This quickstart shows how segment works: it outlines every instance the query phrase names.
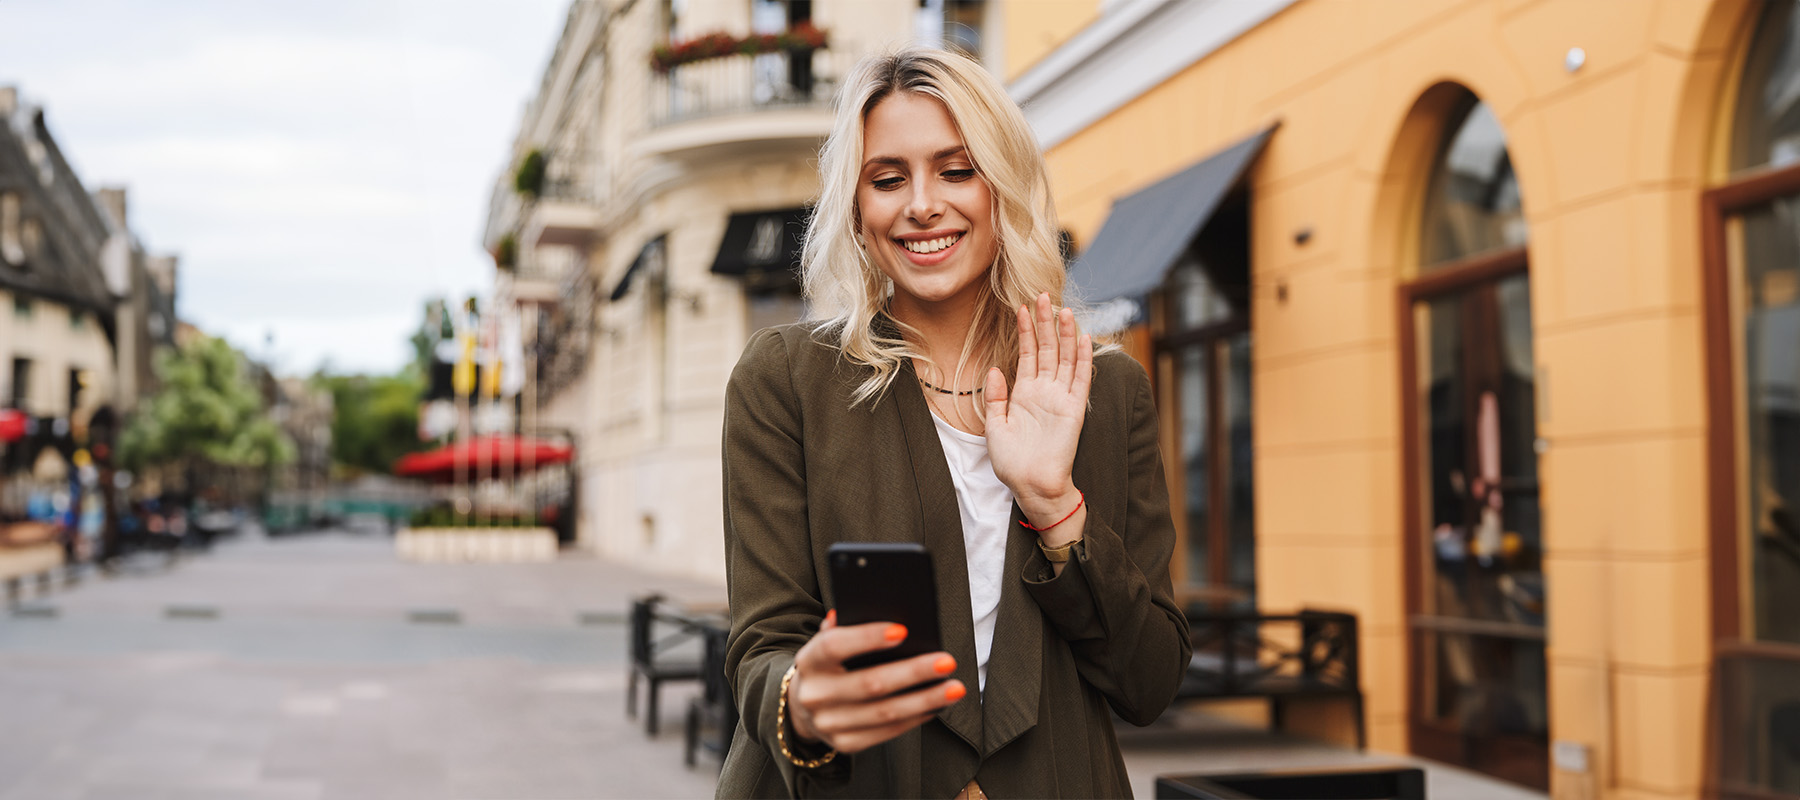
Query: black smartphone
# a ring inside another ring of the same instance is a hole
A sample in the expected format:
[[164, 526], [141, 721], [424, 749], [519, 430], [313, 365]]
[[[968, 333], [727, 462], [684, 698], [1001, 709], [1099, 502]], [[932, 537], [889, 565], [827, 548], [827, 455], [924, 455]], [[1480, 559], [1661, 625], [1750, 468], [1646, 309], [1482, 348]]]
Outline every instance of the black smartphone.
[[840, 543], [832, 545], [828, 552], [837, 623], [841, 626], [877, 622], [904, 624], [909, 634], [899, 645], [846, 659], [845, 668], [858, 669], [941, 650], [937, 596], [931, 561], [927, 550], [918, 543]]

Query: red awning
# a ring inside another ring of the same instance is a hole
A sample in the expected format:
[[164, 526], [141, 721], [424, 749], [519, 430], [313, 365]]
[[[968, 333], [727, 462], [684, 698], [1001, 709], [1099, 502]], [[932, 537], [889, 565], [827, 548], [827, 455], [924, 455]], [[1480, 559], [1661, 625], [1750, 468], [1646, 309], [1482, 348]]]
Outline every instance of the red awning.
[[395, 475], [441, 480], [454, 480], [459, 469], [471, 477], [497, 475], [568, 462], [572, 455], [572, 447], [542, 440], [505, 436], [489, 436], [455, 443], [434, 450], [403, 456], [394, 463]]

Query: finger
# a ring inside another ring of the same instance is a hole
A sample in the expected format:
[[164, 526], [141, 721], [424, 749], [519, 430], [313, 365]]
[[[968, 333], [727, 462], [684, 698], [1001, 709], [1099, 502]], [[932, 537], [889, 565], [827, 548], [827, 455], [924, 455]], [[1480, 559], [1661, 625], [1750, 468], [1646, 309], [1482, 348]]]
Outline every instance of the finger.
[[886, 725], [874, 728], [866, 728], [837, 735], [830, 738], [832, 748], [843, 753], [857, 753], [883, 743], [899, 736], [929, 721], [936, 714], [922, 714]]
[[835, 740], [858, 731], [884, 728], [895, 723], [920, 717], [928, 718], [939, 710], [960, 700], [968, 693], [961, 681], [949, 680], [913, 691], [869, 702], [834, 705], [815, 713], [813, 719], [815, 727]]
[[1074, 373], [1070, 388], [1070, 392], [1083, 401], [1084, 405], [1090, 389], [1093, 371], [1093, 348], [1091, 335], [1083, 333], [1076, 344], [1077, 358]]
[[1048, 293], [1044, 292], [1038, 297], [1035, 324], [1037, 344], [1036, 369], [1034, 373], [1037, 377], [1050, 378], [1053, 374], [1056, 366], [1057, 346], [1053, 312]]
[[1065, 307], [1058, 315], [1057, 325], [1058, 343], [1058, 359], [1055, 379], [1059, 385], [1067, 386], [1072, 375], [1077, 357], [1075, 344], [1077, 333], [1073, 310]]
[[1008, 396], [1004, 374], [999, 368], [990, 368], [985, 377], [984, 392], [987, 429], [991, 430], [997, 425], [1003, 424], [1006, 418]]
[[881, 700], [924, 683], [941, 680], [954, 673], [956, 666], [955, 658], [942, 651], [916, 656], [903, 660], [851, 671], [845, 677], [854, 679], [854, 684], [841, 699], [845, 702], [862, 703]]
[[809, 672], [842, 672], [844, 660], [861, 654], [895, 646], [905, 639], [907, 632], [904, 626], [893, 623], [876, 622], [847, 626], [835, 626], [829, 631], [822, 629], [796, 654], [796, 662], [802, 670]]
[[1020, 350], [1016, 375], [1021, 377], [1034, 375], [1036, 371], [1036, 353], [1035, 328], [1027, 305], [1021, 304], [1017, 312]]
[[820, 627], [820, 632], [836, 628], [836, 622], [835, 609], [830, 609], [827, 613]]

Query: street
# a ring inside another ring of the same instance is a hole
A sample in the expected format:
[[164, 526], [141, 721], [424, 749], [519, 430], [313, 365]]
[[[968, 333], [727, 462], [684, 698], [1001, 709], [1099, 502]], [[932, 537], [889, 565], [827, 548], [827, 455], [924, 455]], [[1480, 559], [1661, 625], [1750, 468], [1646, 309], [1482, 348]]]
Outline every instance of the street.
[[661, 736], [652, 740], [624, 716], [625, 638], [622, 618], [629, 596], [655, 588], [682, 599], [722, 596], [722, 589], [674, 579], [652, 578], [581, 557], [534, 565], [412, 565], [394, 559], [386, 536], [333, 533], [270, 540], [254, 534], [182, 560], [170, 570], [106, 579], [92, 576], [27, 603], [0, 624], [0, 707], [8, 710], [0, 734], [0, 799], [207, 798], [236, 799], [710, 797], [716, 766], [682, 767], [680, 741], [684, 687], [666, 688]]
[[[26, 600], [0, 623], [0, 707], [9, 711], [0, 732], [0, 800], [379, 800], [410, 798], [694, 798], [711, 796], [718, 763], [705, 754], [692, 770], [682, 765], [681, 720], [692, 685], [665, 687], [660, 735], [653, 739], [623, 713], [627, 659], [624, 617], [630, 597], [656, 589], [679, 601], [707, 603], [723, 599], [723, 587], [644, 573], [577, 553], [543, 564], [411, 564], [398, 561], [385, 534], [340, 530], [274, 539], [253, 530], [164, 568], [141, 566], [111, 579], [93, 575]], [[1194, 711], [1177, 709], [1149, 728], [1119, 727], [1136, 794], [1149, 797], [1156, 774], [1404, 762], [1425, 765], [1433, 797], [1523, 800], [1541, 795], [1417, 759], [1358, 753], [1231, 724]]]

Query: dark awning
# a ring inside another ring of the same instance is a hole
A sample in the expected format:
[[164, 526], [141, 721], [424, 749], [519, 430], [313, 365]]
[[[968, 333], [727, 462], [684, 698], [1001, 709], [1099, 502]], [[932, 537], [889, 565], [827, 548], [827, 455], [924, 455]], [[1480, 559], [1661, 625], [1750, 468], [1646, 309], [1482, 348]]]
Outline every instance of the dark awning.
[[654, 238], [645, 244], [609, 296], [609, 301], [618, 301], [626, 295], [635, 276], [641, 271], [649, 269], [660, 268], [663, 255], [666, 234]]
[[1116, 200], [1105, 223], [1092, 243], [1069, 270], [1069, 281], [1077, 296], [1094, 307], [1112, 300], [1140, 298], [1162, 284], [1166, 276], [1263, 149], [1276, 127], [1272, 126], [1137, 192]]
[[710, 271], [715, 274], [743, 277], [747, 289], [755, 290], [797, 285], [803, 241], [811, 209], [803, 207], [731, 214], [722, 242]]

